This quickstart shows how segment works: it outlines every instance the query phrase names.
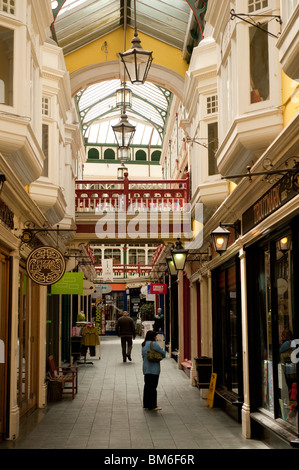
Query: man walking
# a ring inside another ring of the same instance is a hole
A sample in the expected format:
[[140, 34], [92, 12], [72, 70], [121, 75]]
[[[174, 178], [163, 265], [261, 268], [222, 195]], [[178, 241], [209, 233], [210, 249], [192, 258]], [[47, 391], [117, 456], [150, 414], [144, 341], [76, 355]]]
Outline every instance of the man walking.
[[124, 311], [122, 316], [118, 320], [116, 324], [116, 328], [115, 329], [117, 334], [121, 339], [121, 345], [123, 358], [123, 362], [126, 362], [127, 357], [131, 362], [131, 354], [133, 342], [133, 339], [135, 339], [136, 335], [135, 325], [133, 319], [129, 315], [127, 311]]

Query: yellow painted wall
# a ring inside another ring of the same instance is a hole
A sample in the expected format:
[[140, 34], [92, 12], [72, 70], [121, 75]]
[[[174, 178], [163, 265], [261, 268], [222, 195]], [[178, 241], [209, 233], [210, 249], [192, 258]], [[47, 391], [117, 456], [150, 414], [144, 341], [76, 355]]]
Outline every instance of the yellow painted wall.
[[286, 127], [289, 123], [299, 111], [299, 82], [294, 80], [289, 77], [282, 71], [282, 95], [283, 111], [284, 127]]
[[[126, 49], [124, 42], [124, 29], [120, 28], [65, 56], [66, 66], [70, 74], [82, 68], [96, 63], [115, 60], [118, 59], [117, 53], [130, 49], [134, 32], [132, 28], [127, 28], [126, 41]], [[184, 77], [189, 65], [182, 57], [182, 51], [141, 33], [137, 32], [144, 50], [153, 51], [153, 63], [164, 66], [178, 73]], [[107, 55], [104, 51], [107, 50]], [[104, 45], [106, 41], [107, 46]]]

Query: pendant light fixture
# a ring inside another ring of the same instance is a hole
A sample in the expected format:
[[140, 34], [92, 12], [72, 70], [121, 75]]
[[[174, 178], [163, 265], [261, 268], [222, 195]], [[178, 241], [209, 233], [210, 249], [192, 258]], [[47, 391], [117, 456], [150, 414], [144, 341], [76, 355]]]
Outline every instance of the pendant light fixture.
[[138, 37], [136, 21], [136, 0], [134, 0], [134, 27], [135, 25], [134, 35], [131, 48], [127, 51], [123, 53], [119, 53], [120, 60], [124, 65], [125, 69], [132, 84], [143, 84], [146, 80], [151, 64], [153, 60], [152, 53], [142, 48], [140, 38]]

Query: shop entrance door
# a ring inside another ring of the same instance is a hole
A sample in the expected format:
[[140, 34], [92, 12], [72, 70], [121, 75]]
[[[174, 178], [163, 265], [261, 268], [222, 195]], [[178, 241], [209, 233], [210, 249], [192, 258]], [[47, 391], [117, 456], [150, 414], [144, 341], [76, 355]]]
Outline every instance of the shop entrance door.
[[6, 412], [7, 410], [7, 381], [8, 379], [7, 374], [8, 366], [7, 362], [8, 354], [8, 313], [9, 307], [8, 303], [9, 295], [9, 259], [2, 253], [0, 253], [0, 440], [5, 437], [7, 430]]
[[239, 267], [237, 262], [216, 271], [213, 276], [213, 326], [214, 342], [213, 369], [217, 374], [217, 386], [224, 387], [229, 391], [234, 393], [240, 398], [242, 394], [242, 347], [240, 297]]
[[19, 290], [18, 343], [18, 372], [17, 381], [18, 385], [17, 396], [21, 419], [36, 408], [37, 398], [37, 387], [38, 379], [37, 375], [38, 367], [38, 316], [39, 294], [39, 286], [29, 280], [25, 271], [21, 268], [19, 274]]

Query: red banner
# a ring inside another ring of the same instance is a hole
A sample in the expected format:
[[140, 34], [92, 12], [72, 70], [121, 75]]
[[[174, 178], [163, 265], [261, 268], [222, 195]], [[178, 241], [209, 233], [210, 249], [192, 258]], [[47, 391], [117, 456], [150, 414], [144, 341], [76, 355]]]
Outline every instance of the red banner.
[[150, 294], [166, 294], [167, 292], [167, 284], [151, 284], [150, 289]]

